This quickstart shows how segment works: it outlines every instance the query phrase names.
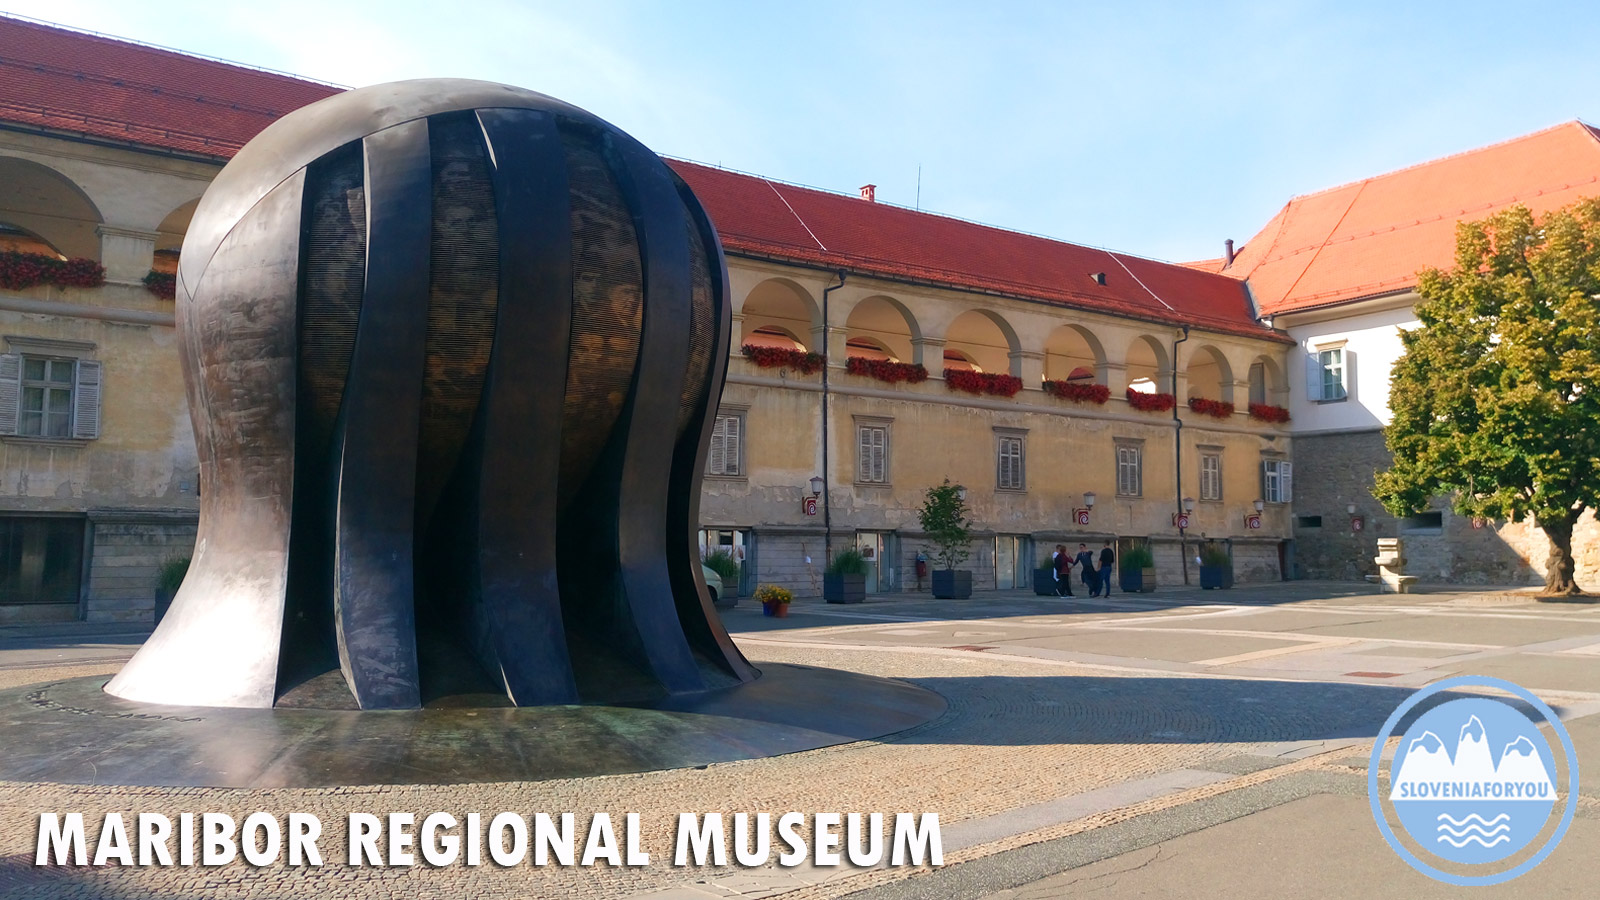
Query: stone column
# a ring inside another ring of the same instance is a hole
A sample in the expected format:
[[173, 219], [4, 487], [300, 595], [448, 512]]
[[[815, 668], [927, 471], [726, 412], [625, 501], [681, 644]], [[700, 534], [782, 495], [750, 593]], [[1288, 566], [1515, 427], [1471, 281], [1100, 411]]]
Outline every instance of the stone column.
[[1045, 357], [1043, 352], [1020, 350], [1009, 353], [1011, 374], [1022, 379], [1024, 389], [1033, 390], [1041, 390], [1044, 371]]
[[101, 263], [105, 267], [107, 281], [122, 283], [141, 283], [152, 268], [155, 243], [158, 236], [157, 232], [101, 224], [96, 229], [101, 245]]
[[928, 371], [930, 378], [942, 378], [942, 373], [944, 366], [944, 351], [946, 343], [943, 339], [925, 338], [915, 338], [911, 341], [914, 355], [912, 362], [922, 364]]

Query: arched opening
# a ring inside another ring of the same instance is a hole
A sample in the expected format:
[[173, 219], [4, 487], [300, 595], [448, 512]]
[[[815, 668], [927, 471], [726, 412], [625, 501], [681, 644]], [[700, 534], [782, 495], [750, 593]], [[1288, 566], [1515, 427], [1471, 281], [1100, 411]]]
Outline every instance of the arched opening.
[[1129, 389], [1145, 393], [1166, 393], [1170, 388], [1171, 372], [1164, 347], [1151, 336], [1141, 336], [1131, 345], [1126, 358], [1126, 373]]
[[1106, 369], [1104, 352], [1095, 336], [1086, 329], [1075, 325], [1064, 325], [1055, 329], [1050, 335], [1045, 348], [1044, 379], [1086, 383], [1105, 383]]
[[877, 361], [900, 362], [899, 358], [889, 350], [885, 343], [877, 339], [870, 337], [859, 336], [847, 338], [846, 345], [849, 357], [860, 358]]
[[960, 355], [954, 359], [964, 360], [978, 371], [1014, 374], [1011, 354], [1020, 348], [1015, 333], [1005, 320], [993, 312], [985, 310], [968, 310], [952, 321], [946, 333], [946, 360], [951, 360], [951, 351]]
[[0, 252], [13, 252], [35, 254], [64, 258], [64, 254], [41, 237], [23, 228], [4, 221], [0, 221]]
[[742, 308], [742, 327], [739, 343], [765, 347], [806, 350], [811, 342], [810, 338], [814, 328], [820, 326], [820, 318], [815, 305], [803, 289], [788, 280], [771, 279], [756, 286], [747, 297]]
[[943, 353], [943, 368], [958, 371], [966, 371], [983, 372], [984, 370], [970, 355], [963, 351], [946, 347]]
[[176, 272], [181, 246], [191, 220], [200, 198], [196, 198], [175, 209], [165, 217], [158, 227], [154, 259], [152, 267], [155, 271], [170, 274]]
[[1201, 398], [1229, 402], [1233, 401], [1233, 378], [1231, 368], [1225, 357], [1215, 347], [1203, 346], [1196, 349], [1190, 359], [1186, 370], [1187, 378], [1187, 399]]
[[1248, 371], [1249, 403], [1279, 405], [1279, 399], [1285, 386], [1281, 369], [1271, 358], [1263, 355], [1258, 357], [1252, 363]]
[[0, 156], [0, 221], [46, 245], [62, 256], [98, 259], [100, 255], [99, 237], [96, 228], [103, 220], [96, 206], [76, 184], [53, 169], [31, 161]]
[[914, 340], [920, 335], [914, 318], [903, 305], [888, 297], [874, 296], [859, 301], [851, 310], [846, 319], [846, 341], [850, 356], [898, 361], [909, 361], [915, 357]]

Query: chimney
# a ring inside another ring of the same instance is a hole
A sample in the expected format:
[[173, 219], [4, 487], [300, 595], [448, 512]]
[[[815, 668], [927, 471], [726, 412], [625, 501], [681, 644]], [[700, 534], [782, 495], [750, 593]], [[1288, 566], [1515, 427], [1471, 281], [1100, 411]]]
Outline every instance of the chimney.
[[1234, 243], [1233, 239], [1226, 239], [1224, 243], [1225, 244], [1224, 259], [1224, 268], [1230, 267], [1235, 258]]
[[862, 199], [871, 202], [875, 202], [875, 193], [876, 185], [872, 184], [868, 184], [860, 187], [860, 195]]

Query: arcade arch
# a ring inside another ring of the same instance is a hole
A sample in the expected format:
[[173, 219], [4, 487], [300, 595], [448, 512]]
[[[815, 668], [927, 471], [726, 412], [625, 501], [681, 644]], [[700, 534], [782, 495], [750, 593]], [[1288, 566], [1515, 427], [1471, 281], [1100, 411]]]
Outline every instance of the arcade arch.
[[945, 367], [958, 368], [970, 367], [984, 372], [1017, 374], [1013, 369], [1013, 353], [1021, 348], [1014, 330], [1006, 320], [994, 312], [986, 310], [970, 310], [955, 317], [946, 331], [945, 348]]
[[100, 259], [100, 245], [96, 227], [104, 221], [100, 211], [76, 183], [53, 169], [29, 160], [0, 156], [0, 222], [49, 246], [63, 256]]
[[1196, 349], [1190, 359], [1186, 369], [1187, 381], [1187, 399], [1202, 398], [1232, 403], [1234, 396], [1234, 381], [1230, 364], [1220, 351], [1208, 344]]
[[742, 309], [741, 344], [804, 350], [809, 349], [814, 328], [820, 327], [820, 316], [814, 303], [805, 290], [787, 279], [769, 279], [756, 286], [745, 299]]
[[1134, 340], [1127, 353], [1126, 360], [1126, 376], [1129, 389], [1145, 393], [1162, 393], [1167, 391], [1170, 385], [1171, 371], [1165, 348], [1151, 336], [1145, 335]]
[[920, 332], [915, 318], [904, 305], [889, 297], [878, 295], [862, 299], [850, 310], [845, 323], [848, 355], [897, 361], [909, 361], [915, 358], [915, 340], [920, 337]]
[[1106, 380], [1106, 358], [1103, 348], [1093, 333], [1078, 325], [1062, 325], [1052, 331], [1046, 343], [1045, 352], [1044, 379], [1104, 384]]

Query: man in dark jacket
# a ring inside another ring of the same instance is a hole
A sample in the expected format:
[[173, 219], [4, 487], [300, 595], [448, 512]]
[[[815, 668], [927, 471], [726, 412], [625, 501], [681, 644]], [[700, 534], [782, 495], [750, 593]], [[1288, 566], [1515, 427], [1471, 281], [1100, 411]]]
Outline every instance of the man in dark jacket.
[[1071, 569], [1074, 561], [1068, 554], [1064, 544], [1058, 544], [1055, 552], [1052, 557], [1053, 576], [1055, 580], [1055, 591], [1057, 596], [1073, 596], [1070, 585]]
[[1112, 578], [1113, 565], [1115, 560], [1115, 555], [1111, 542], [1107, 541], [1099, 556], [1100, 568], [1100, 587], [1102, 596], [1109, 597]]
[[1094, 596], [1098, 591], [1097, 574], [1095, 568], [1095, 559], [1093, 553], [1087, 550], [1086, 544], [1079, 543], [1079, 551], [1074, 559], [1074, 564], [1082, 567], [1081, 576], [1090, 596]]

